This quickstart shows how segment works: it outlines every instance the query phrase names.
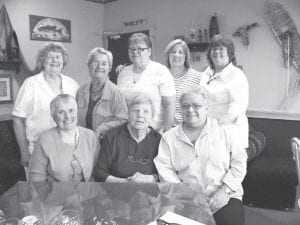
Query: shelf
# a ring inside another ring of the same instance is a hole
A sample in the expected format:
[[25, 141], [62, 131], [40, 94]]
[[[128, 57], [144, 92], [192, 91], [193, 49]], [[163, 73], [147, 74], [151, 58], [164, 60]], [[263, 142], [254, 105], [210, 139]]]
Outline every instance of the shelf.
[[20, 63], [21, 65], [21, 61], [0, 61], [0, 70], [12, 70], [17, 72], [18, 74]]
[[207, 42], [191, 42], [187, 43], [187, 44], [191, 52], [205, 52], [208, 48], [209, 47], [209, 43]]

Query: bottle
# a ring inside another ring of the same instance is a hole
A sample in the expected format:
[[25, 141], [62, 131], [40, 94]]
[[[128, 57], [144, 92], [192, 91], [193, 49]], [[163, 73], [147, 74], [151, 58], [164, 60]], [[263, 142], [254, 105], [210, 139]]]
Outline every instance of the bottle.
[[199, 42], [203, 42], [203, 36], [202, 31], [203, 30], [199, 29]]
[[12, 32], [10, 34], [7, 45], [7, 56], [8, 60], [19, 60], [19, 44], [17, 38], [16, 33], [13, 29]]
[[204, 29], [204, 42], [208, 42], [208, 33], [207, 29]]

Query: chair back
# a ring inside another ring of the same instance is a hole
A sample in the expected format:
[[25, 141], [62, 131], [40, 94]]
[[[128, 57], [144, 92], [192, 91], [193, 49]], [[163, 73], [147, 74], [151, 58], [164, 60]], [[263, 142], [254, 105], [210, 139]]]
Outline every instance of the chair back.
[[291, 146], [293, 154], [293, 159], [294, 159], [296, 163], [298, 179], [298, 183], [300, 183], [300, 139], [296, 137], [292, 137], [294, 138], [291, 138]]

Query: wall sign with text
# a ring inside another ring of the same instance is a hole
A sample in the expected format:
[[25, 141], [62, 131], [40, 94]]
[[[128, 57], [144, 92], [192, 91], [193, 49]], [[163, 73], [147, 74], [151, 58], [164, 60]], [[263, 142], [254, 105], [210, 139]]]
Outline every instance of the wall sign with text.
[[147, 20], [148, 19], [135, 19], [137, 20], [128, 21], [123, 23], [125, 27], [134, 26], [142, 25], [146, 25], [148, 23]]

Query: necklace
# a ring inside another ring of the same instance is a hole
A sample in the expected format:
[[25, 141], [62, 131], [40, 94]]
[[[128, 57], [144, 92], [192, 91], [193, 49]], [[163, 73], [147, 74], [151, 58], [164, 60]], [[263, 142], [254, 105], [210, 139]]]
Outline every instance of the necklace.
[[59, 137], [64, 144], [66, 144], [74, 146], [73, 148], [75, 151], [78, 145], [79, 139], [79, 134], [78, 127], [75, 128], [75, 133], [74, 133], [70, 135], [66, 133], [62, 133], [60, 129], [57, 126], [57, 129]]
[[211, 74], [207, 83], [208, 86], [212, 81], [213, 81], [219, 78], [220, 77], [218, 73], [217, 76], [215, 72], [212, 76]]

